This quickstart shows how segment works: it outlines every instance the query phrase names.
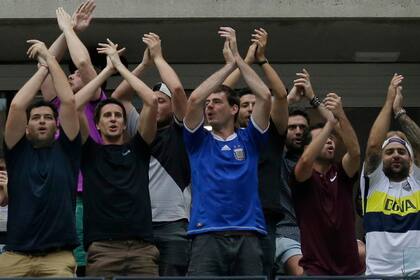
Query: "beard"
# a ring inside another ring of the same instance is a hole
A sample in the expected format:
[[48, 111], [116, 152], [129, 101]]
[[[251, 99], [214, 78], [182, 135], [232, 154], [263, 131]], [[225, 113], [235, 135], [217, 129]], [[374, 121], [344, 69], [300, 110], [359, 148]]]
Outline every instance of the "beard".
[[410, 170], [409, 166], [405, 164], [403, 164], [400, 169], [399, 171], [394, 171], [391, 166], [384, 166], [383, 169], [384, 174], [392, 181], [401, 181], [407, 178], [409, 174], [409, 170]]
[[291, 142], [286, 142], [285, 147], [286, 145], [287, 150], [293, 153], [300, 154], [302, 154], [304, 150], [304, 145], [298, 145]]

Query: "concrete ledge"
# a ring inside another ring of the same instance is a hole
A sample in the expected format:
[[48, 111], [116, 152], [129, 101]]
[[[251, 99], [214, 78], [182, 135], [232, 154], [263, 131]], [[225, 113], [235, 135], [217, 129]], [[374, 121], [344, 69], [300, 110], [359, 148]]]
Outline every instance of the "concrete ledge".
[[[181, 19], [190, 18], [270, 18], [274, 19], [311, 18], [420, 18], [420, 1], [410, 0], [97, 0], [97, 6], [94, 18], [113, 18], [118, 19], [141, 18], [146, 19], [169, 18]], [[77, 0], [0, 0], [0, 19], [55, 18], [54, 8], [62, 6], [70, 12], [74, 10], [81, 1]]]
[[[279, 74], [286, 86], [290, 89], [295, 78], [295, 73], [304, 67], [311, 73], [311, 81], [315, 91], [322, 99], [329, 92], [335, 92], [343, 97], [343, 104], [347, 107], [381, 107], [384, 102], [388, 85], [391, 78], [394, 72], [402, 73], [405, 77], [404, 84], [404, 103], [409, 107], [420, 107], [420, 96], [417, 91], [420, 87], [420, 64], [308, 64], [304, 65], [300, 64], [275, 64], [273, 66]], [[222, 65], [216, 64], [172, 64], [175, 70], [178, 74], [184, 86], [188, 90], [193, 90], [210, 75], [222, 67]], [[2, 86], [2, 90], [14, 92], [20, 88], [30, 77], [34, 72], [37, 66], [28, 64], [24, 65], [10, 65], [0, 65], [0, 83]], [[156, 69], [152, 69], [140, 78], [150, 86], [161, 80]], [[108, 82], [108, 89], [115, 89], [121, 80], [121, 77], [112, 77]], [[260, 67], [254, 66], [254, 69], [263, 77]], [[238, 87], [246, 86], [242, 83], [238, 83]], [[129, 68], [133, 69], [136, 65], [130, 65]], [[67, 66], [62, 68], [66, 70]]]

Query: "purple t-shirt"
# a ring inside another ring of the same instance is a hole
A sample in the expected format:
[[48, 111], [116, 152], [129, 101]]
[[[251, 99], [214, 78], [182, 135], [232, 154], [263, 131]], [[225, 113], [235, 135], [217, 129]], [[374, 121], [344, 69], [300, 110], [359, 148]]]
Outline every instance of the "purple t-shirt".
[[303, 256], [300, 263], [307, 275], [356, 275], [364, 272], [359, 260], [355, 230], [355, 221], [352, 190], [357, 177], [349, 178], [345, 172], [341, 164], [333, 164], [325, 174], [321, 174], [313, 170], [312, 175], [309, 179], [302, 183], [297, 182], [293, 171], [290, 177], [290, 185], [301, 236], [301, 243]]
[[[96, 127], [94, 120], [94, 114], [96, 106], [99, 102], [107, 98], [103, 90], [101, 90], [101, 94], [99, 99], [92, 101], [88, 102], [85, 107], [85, 113], [89, 128], [89, 134], [90, 136], [96, 143], [101, 144], [103, 143], [102, 139], [99, 132]], [[81, 172], [79, 171], [77, 191], [82, 193], [83, 189], [83, 178]], [[61, 103], [58, 97], [57, 96], [49, 102], [56, 106], [57, 110], [59, 110]], [[57, 130], [57, 132], [55, 136], [56, 140], [59, 136], [60, 130]]]

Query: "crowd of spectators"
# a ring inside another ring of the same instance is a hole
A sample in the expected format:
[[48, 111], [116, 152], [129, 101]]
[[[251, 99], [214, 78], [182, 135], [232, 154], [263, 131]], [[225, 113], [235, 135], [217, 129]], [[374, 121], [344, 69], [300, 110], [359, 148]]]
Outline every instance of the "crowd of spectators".
[[[258, 27], [251, 36], [251, 43], [244, 59], [238, 52], [235, 29], [221, 26], [217, 34], [225, 41], [222, 52], [225, 64], [197, 87], [188, 97], [177, 74], [164, 58], [160, 36], [150, 31], [141, 37], [145, 47], [142, 60], [133, 71], [128, 70], [120, 57], [124, 49], [109, 39], [98, 44], [97, 52], [106, 58], [106, 65], [99, 69], [93, 65], [89, 52], [77, 35], [89, 27], [95, 7], [93, 0], [88, 0], [80, 5], [71, 17], [62, 7], [56, 10], [58, 26], [62, 33], [49, 48], [40, 40], [29, 40], [28, 58], [37, 61], [37, 69], [14, 97], [9, 108], [4, 135], [5, 162], [0, 162], [0, 231], [4, 231], [7, 214], [7, 235], [0, 234], [0, 242], [5, 244], [0, 255], [0, 277], [16, 277], [131, 276], [135, 275], [166, 276], [220, 276], [267, 275], [270, 280], [276, 275], [345, 275], [420, 276], [420, 129], [403, 108], [402, 75], [394, 74], [389, 84], [384, 104], [371, 129], [363, 160], [358, 138], [343, 108], [343, 101], [338, 93], [330, 92], [322, 100], [315, 94], [307, 69], [299, 70], [289, 92], [267, 57], [268, 32]], [[354, 193], [359, 178], [365, 235], [360, 241], [356, 237]], [[162, 80], [151, 88], [141, 80], [142, 73], [155, 66]], [[117, 72], [123, 80], [109, 97], [103, 92], [107, 79]], [[76, 70], [67, 77], [59, 63], [67, 48]], [[325, 121], [314, 125], [303, 107], [294, 107], [298, 102], [313, 107]], [[400, 131], [389, 131], [392, 117], [400, 125]], [[133, 94], [143, 102], [140, 111], [132, 103]], [[248, 87], [235, 90], [235, 86], [241, 77]], [[252, 64], [262, 68], [263, 79], [253, 70]], [[338, 144], [346, 151], [342, 157], [337, 154]], [[39, 91], [43, 94], [41, 100], [33, 102]]]

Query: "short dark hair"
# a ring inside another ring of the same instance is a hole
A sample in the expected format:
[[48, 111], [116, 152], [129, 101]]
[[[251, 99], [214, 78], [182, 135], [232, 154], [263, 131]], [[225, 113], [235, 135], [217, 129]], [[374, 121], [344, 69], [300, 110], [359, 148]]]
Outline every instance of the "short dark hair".
[[97, 105], [95, 109], [94, 118], [95, 125], [96, 124], [98, 124], [100, 119], [101, 111], [104, 106], [110, 104], [115, 104], [121, 107], [123, 112], [124, 125], [125, 124], [127, 123], [127, 119], [126, 112], [125, 108], [121, 102], [114, 98], [109, 98], [107, 99], [101, 100]]
[[255, 95], [249, 87], [245, 87], [245, 88], [238, 89], [237, 88], [236, 93], [240, 99], [242, 96], [250, 94], [251, 95]]
[[59, 119], [58, 118], [58, 111], [56, 106], [50, 102], [48, 102], [44, 100], [39, 100], [35, 101], [28, 106], [26, 110], [27, 117], [27, 121], [29, 121], [31, 112], [33, 109], [41, 107], [48, 107], [52, 110], [55, 120]]
[[238, 95], [228, 86], [224, 85], [219, 85], [213, 92], [213, 93], [217, 93], [221, 92], [225, 93], [226, 96], [229, 104], [230, 106], [237, 105], [239, 108], [240, 102]]
[[233, 89], [228, 86], [221, 84], [223, 85], [218, 86], [213, 92], [214, 93], [218, 93], [222, 92], [225, 93], [228, 102], [230, 106], [232, 106], [237, 105], [238, 109], [238, 111], [235, 115], [234, 117], [234, 121], [236, 122], [239, 112], [240, 103], [240, 99], [237, 94]]
[[306, 108], [300, 107], [293, 107], [289, 108], [289, 117], [294, 116], [301, 116], [305, 118], [308, 124], [309, 125], [310, 125], [310, 121], [309, 116], [305, 109]]

